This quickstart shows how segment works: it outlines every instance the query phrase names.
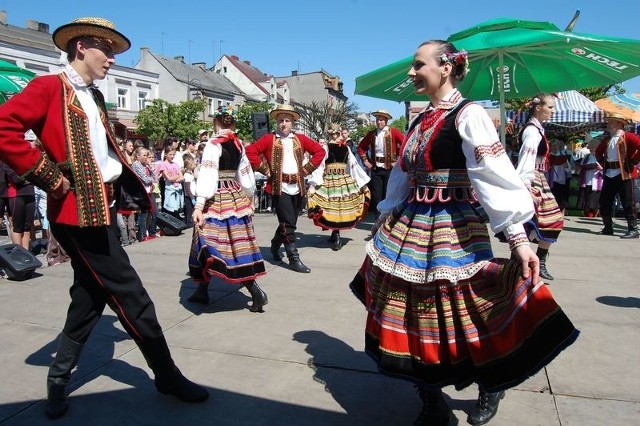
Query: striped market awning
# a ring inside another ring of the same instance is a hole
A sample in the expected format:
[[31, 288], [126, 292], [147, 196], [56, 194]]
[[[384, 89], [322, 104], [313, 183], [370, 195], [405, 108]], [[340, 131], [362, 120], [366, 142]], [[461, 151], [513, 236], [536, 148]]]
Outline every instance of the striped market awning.
[[[604, 112], [600, 109], [590, 100], [575, 90], [556, 93], [555, 106], [553, 116], [543, 124], [549, 130], [564, 133], [601, 128], [605, 126]], [[527, 122], [528, 116], [526, 111], [519, 112], [508, 110], [506, 112], [508, 121], [513, 123], [516, 127]]]

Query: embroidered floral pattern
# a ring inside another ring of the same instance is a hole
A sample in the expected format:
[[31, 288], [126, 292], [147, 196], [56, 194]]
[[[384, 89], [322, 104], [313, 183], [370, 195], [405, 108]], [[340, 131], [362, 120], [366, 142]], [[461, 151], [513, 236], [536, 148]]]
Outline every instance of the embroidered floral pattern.
[[474, 156], [477, 163], [479, 163], [486, 157], [498, 157], [503, 154], [506, 154], [503, 145], [497, 141], [491, 145], [485, 145], [477, 146], [474, 151]]
[[42, 155], [35, 165], [21, 177], [30, 181], [47, 192], [51, 192], [60, 185], [62, 179], [62, 175], [59, 169], [57, 168], [55, 163], [51, 161], [44, 155]]

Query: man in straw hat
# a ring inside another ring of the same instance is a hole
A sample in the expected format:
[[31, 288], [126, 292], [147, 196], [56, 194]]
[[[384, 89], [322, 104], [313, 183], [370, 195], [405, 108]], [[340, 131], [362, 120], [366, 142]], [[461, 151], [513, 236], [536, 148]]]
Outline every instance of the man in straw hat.
[[[272, 205], [276, 212], [279, 224], [271, 243], [271, 253], [275, 261], [282, 261], [279, 251], [280, 246], [284, 243], [286, 253], [289, 260], [289, 268], [294, 271], [308, 274], [311, 270], [301, 262], [295, 242], [295, 234], [298, 218], [306, 192], [305, 177], [309, 175], [322, 164], [325, 156], [325, 151], [321, 145], [302, 134], [297, 134], [292, 131], [294, 123], [300, 116], [291, 105], [278, 105], [270, 114], [272, 119], [276, 120], [277, 126], [276, 131], [262, 136], [257, 141], [246, 148], [246, 154], [254, 170], [267, 176], [266, 192], [272, 195]], [[303, 166], [303, 158], [305, 153], [310, 153], [310, 160]]]
[[377, 204], [386, 197], [386, 191], [391, 171], [397, 159], [404, 137], [402, 132], [387, 125], [392, 116], [385, 110], [378, 110], [371, 113], [376, 119], [376, 129], [369, 132], [364, 136], [358, 145], [357, 152], [364, 165], [370, 173], [371, 179], [368, 185], [371, 193], [371, 200], [370, 209], [378, 218]]
[[604, 169], [604, 178], [599, 202], [600, 206], [600, 213], [603, 221], [604, 227], [600, 233], [604, 235], [613, 235], [613, 207], [616, 194], [618, 195], [624, 210], [624, 215], [628, 225], [628, 231], [619, 238], [634, 239], [639, 237], [633, 193], [633, 179], [638, 178], [638, 172], [635, 166], [640, 162], [640, 137], [623, 129], [628, 120], [618, 113], [606, 113], [605, 117], [609, 136], [605, 137], [596, 148], [595, 155], [598, 162]]
[[[47, 381], [48, 401], [45, 414], [51, 418], [61, 417], [68, 409], [66, 387], [84, 345], [107, 304], [115, 312], [124, 328], [140, 348], [155, 376], [155, 385], [158, 391], [188, 402], [203, 402], [208, 396], [207, 390], [185, 378], [174, 364], [166, 341], [156, 316], [154, 305], [111, 227], [110, 203], [123, 191], [132, 196], [143, 210], [152, 209], [152, 203], [142, 183], [125, 159], [108, 124], [104, 97], [94, 84], [95, 80], [103, 80], [115, 61], [114, 56], [130, 48], [130, 41], [115, 29], [114, 23], [102, 18], [79, 18], [55, 30], [52, 37], [55, 45], [66, 53], [69, 63], [60, 74], [34, 78], [25, 89], [0, 107], [0, 156], [21, 175], [48, 192], [48, 212], [52, 233], [71, 258], [74, 276], [70, 290], [71, 302], [59, 341], [59, 347], [49, 371]], [[24, 143], [24, 132], [31, 128], [43, 143], [44, 153]]]

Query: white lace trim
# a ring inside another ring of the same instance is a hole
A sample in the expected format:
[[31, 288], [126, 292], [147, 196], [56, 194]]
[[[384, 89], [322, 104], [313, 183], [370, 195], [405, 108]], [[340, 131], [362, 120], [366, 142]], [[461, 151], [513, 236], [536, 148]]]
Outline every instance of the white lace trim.
[[485, 260], [470, 264], [457, 268], [447, 267], [449, 266], [432, 268], [430, 271], [422, 270], [417, 270], [406, 266], [398, 262], [394, 262], [381, 255], [375, 246], [375, 239], [371, 239], [366, 246], [367, 253], [372, 263], [383, 271], [391, 274], [406, 281], [421, 284], [431, 283], [437, 280], [446, 280], [452, 283], [456, 283], [461, 280], [469, 279], [485, 266], [489, 261]]

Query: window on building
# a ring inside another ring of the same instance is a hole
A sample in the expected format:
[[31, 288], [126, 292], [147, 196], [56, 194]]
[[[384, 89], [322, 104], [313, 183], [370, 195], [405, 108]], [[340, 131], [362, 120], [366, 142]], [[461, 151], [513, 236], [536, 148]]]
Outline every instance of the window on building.
[[149, 92], [143, 91], [139, 91], [138, 94], [138, 110], [143, 110], [146, 106], [147, 101], [149, 97]]
[[129, 102], [128, 98], [129, 90], [125, 88], [118, 88], [117, 91], [117, 101], [118, 109], [129, 109]]
[[216, 110], [215, 107], [214, 99], [210, 98], [208, 98], [207, 101], [207, 107], [208, 115], [210, 116], [214, 115]]

